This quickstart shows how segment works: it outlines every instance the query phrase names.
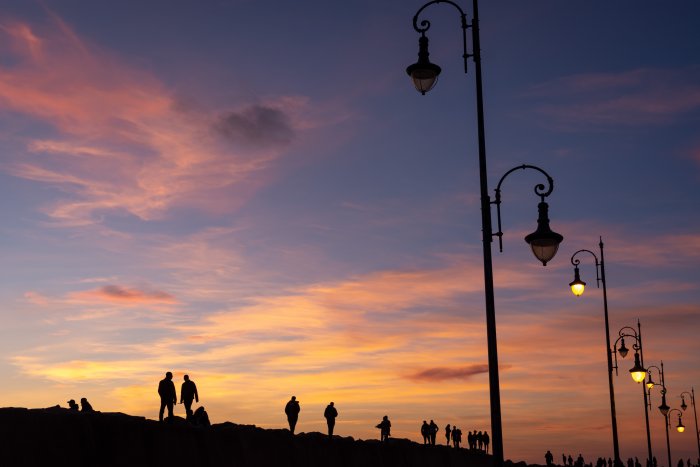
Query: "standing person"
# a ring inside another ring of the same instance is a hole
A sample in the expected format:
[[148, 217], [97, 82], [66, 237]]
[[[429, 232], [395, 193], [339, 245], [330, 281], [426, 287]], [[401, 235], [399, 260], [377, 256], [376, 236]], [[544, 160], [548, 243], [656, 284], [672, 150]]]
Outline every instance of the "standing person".
[[432, 418], [429, 426], [430, 444], [434, 446], [436, 443], [436, 436], [439, 430], [439, 428]]
[[544, 457], [546, 462], [546, 464], [548, 467], [552, 467], [553, 463], [553, 457], [552, 453], [548, 450], [545, 455]]
[[452, 434], [453, 440], [453, 444], [455, 448], [459, 448], [460, 446], [462, 433], [460, 428], [455, 427], [453, 430]]
[[451, 434], [451, 428], [450, 424], [447, 424], [446, 428], [445, 426], [445, 434], [447, 442], [447, 446], [451, 445], [450, 444]]
[[159, 413], [159, 421], [163, 421], [164, 410], [167, 406], [168, 412], [168, 419], [171, 420], [173, 416], [173, 407], [177, 402], [176, 392], [174, 384], [172, 380], [173, 376], [169, 370], [166, 374], [164, 379], [159, 382], [158, 391], [161, 401]]
[[335, 419], [339, 414], [334, 406], [334, 402], [330, 402], [330, 403], [326, 408], [324, 412], [324, 416], [326, 419], [328, 427], [328, 433], [329, 439], [332, 439], [334, 428], [335, 423]]
[[184, 381], [181, 387], [181, 398], [180, 403], [185, 405], [187, 420], [191, 419], [193, 412], [191, 408], [194, 399], [197, 403], [199, 402], [197, 388], [195, 383], [191, 381], [188, 375], [184, 375]]
[[479, 431], [475, 436], [476, 443], [477, 445], [477, 449], [481, 451], [482, 449], [483, 451], [483, 435], [481, 431]]
[[489, 449], [490, 438], [487, 431], [484, 431], [483, 436], [484, 447], [485, 453], [488, 453]]
[[476, 446], [475, 436], [476, 432], [469, 431], [467, 436], [468, 448], [471, 450], [475, 450]]
[[287, 417], [291, 433], [294, 434], [296, 425], [298, 420], [298, 415], [300, 411], [300, 405], [295, 396], [292, 396], [285, 406], [285, 413]]
[[426, 420], [423, 420], [420, 431], [423, 438], [424, 445], [429, 444], [430, 430], [430, 428]]
[[380, 429], [381, 442], [387, 442], [390, 435], [391, 422], [389, 420], [387, 415], [385, 415], [380, 423], [375, 427]]

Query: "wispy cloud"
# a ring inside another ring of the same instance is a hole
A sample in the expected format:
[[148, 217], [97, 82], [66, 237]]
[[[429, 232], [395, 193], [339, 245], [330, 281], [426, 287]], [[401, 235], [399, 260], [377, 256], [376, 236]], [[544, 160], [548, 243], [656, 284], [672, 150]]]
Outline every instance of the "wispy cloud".
[[616, 73], [591, 73], [564, 77], [533, 87], [527, 96], [538, 99], [535, 110], [552, 124], [569, 130], [629, 126], [667, 124], [690, 112], [700, 109], [700, 67], [681, 69], [639, 69]]
[[[66, 195], [45, 208], [45, 213], [56, 223], [72, 226], [100, 223], [105, 215], [116, 213], [129, 214], [144, 220], [160, 218], [174, 205], [196, 206], [204, 210], [235, 209], [264, 179], [261, 173], [280, 157], [299, 129], [308, 126], [308, 122], [298, 117], [306, 105], [306, 99], [285, 96], [266, 99], [262, 104], [224, 111], [184, 111], [180, 109], [170, 90], [154, 76], [134, 68], [107, 51], [85, 42], [57, 17], [53, 17], [53, 27], [37, 30], [25, 23], [6, 23], [0, 32], [4, 37], [2, 51], [14, 58], [0, 66], [0, 108], [27, 115], [52, 126], [54, 131], [32, 137], [27, 142], [28, 154], [16, 154], [4, 163], [4, 169], [15, 176], [52, 185], [61, 189]], [[218, 191], [227, 195], [210, 196]]]
[[70, 296], [72, 299], [88, 301], [92, 300], [115, 303], [144, 304], [173, 304], [178, 302], [172, 295], [162, 291], [152, 290], [142, 290], [116, 285], [106, 285], [96, 289], [72, 293]]

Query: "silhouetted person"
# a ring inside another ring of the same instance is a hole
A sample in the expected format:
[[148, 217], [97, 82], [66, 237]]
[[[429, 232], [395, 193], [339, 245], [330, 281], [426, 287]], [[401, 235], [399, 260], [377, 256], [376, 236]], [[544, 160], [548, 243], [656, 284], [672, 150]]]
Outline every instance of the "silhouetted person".
[[298, 415], [300, 411], [300, 406], [295, 396], [292, 396], [285, 406], [285, 413], [287, 417], [291, 433], [294, 434], [296, 425], [298, 420]]
[[79, 411], [80, 407], [79, 406], [75, 401], [76, 400], [72, 399], [68, 401], [69, 409], [69, 410], [74, 411]]
[[584, 467], [584, 463], [585, 463], [584, 459], [581, 453], [580, 453], [577, 459], [576, 464], [580, 467]]
[[553, 465], [553, 457], [552, 453], [548, 450], [544, 456], [546, 463], [547, 466], [550, 467]]
[[568, 457], [568, 464], [570, 467], [573, 466], [573, 459], [570, 454]]
[[429, 427], [430, 444], [434, 446], [436, 443], [436, 437], [439, 430], [439, 428], [432, 418]]
[[484, 430], [483, 437], [484, 449], [487, 454], [489, 449], [490, 438], [487, 432], [485, 431]]
[[[638, 458], [639, 457], [635, 457], [634, 463], [634, 467], [642, 467], [640, 462]], [[690, 467], [690, 466], [691, 465], [687, 466]]]
[[429, 444], [430, 428], [426, 420], [423, 420], [423, 422], [421, 426], [421, 434], [423, 438], [424, 445]]
[[81, 412], [94, 412], [93, 408], [86, 398], [82, 397], [84, 398], [81, 398]]
[[338, 412], [334, 406], [334, 402], [330, 402], [324, 411], [324, 416], [326, 419], [328, 427], [328, 433], [329, 439], [332, 439], [336, 417], [338, 416]]
[[627, 467], [634, 467], [634, 460], [632, 458], [628, 458], [627, 463]]
[[483, 435], [481, 431], [479, 431], [475, 436], [476, 441], [478, 450], [483, 450]]
[[683, 459], [679, 459], [678, 463], [678, 467], [685, 467], [684, 464], [684, 463]]
[[611, 458], [608, 458], [607, 464], [608, 462], [608, 467], [612, 467], [613, 466], [613, 462]]
[[475, 432], [469, 431], [467, 437], [468, 447], [470, 450], [474, 450], [476, 445], [475, 436]]
[[652, 461], [652, 466], [654, 467], [658, 467], [658, 462], [655, 456], [653, 456]]
[[203, 406], [199, 406], [194, 412], [191, 419], [192, 424], [196, 427], [210, 427], [211, 425], [208, 415]]
[[455, 427], [452, 432], [453, 442], [453, 444], [455, 448], [459, 448], [460, 446], [462, 433], [460, 428]]
[[375, 427], [380, 429], [380, 438], [382, 442], [386, 442], [390, 436], [391, 423], [386, 415], [385, 415], [380, 423]]
[[445, 428], [445, 434], [447, 443], [446, 443], [448, 447], [450, 445], [451, 435], [451, 428], [450, 424], [446, 424], [448, 425]]
[[186, 413], [186, 418], [190, 419], [193, 413], [191, 408], [193, 401], [199, 402], [197, 388], [194, 382], [190, 380], [188, 375], [184, 375], [184, 381], [181, 387], [181, 399], [180, 403], [182, 403], [185, 405]]
[[159, 413], [159, 421], [163, 421], [164, 410], [167, 406], [168, 412], [168, 420], [172, 419], [173, 415], [173, 407], [177, 400], [175, 387], [172, 381], [173, 376], [171, 372], [167, 372], [165, 378], [159, 382], [158, 391], [161, 401]]

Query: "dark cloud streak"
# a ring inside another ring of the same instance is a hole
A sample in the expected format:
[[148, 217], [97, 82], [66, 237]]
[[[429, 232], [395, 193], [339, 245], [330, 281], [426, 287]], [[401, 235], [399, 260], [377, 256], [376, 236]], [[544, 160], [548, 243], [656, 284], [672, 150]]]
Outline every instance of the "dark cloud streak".
[[274, 146], [283, 146], [288, 144], [294, 139], [295, 133], [288, 115], [280, 109], [259, 105], [254, 105], [239, 111], [230, 112], [221, 116], [215, 126], [216, 131], [227, 139], [234, 143], [250, 147], [263, 148]]

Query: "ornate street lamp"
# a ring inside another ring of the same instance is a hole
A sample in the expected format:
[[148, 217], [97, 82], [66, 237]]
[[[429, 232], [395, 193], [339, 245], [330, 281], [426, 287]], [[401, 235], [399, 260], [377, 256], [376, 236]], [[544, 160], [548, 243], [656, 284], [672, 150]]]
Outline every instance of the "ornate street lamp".
[[[661, 387], [660, 392], [662, 397], [662, 401], [658, 408], [660, 412], [664, 417], [665, 426], [665, 430], [667, 445], [668, 465], [672, 467], [669, 433], [669, 413], [671, 410], [667, 403], [666, 398], [667, 389], [665, 385], [665, 378], [663, 361], [661, 361], [661, 367], [650, 365], [647, 369], [651, 380], [651, 370], [654, 369], [659, 373], [659, 381], [658, 385]], [[649, 389], [649, 394], [650, 396], [651, 389]], [[649, 405], [651, 405], [650, 401]]]
[[[429, 61], [428, 40], [426, 33], [430, 27], [430, 20], [419, 20], [420, 14], [428, 7], [434, 4], [449, 4], [458, 11], [461, 21], [464, 69], [466, 74], [469, 57], [474, 61], [475, 69], [478, 151], [484, 268], [485, 304], [487, 335], [492, 440], [494, 467], [501, 467], [503, 463], [503, 450], [497, 348], [491, 243], [494, 235], [501, 237], [501, 228], [495, 235], [492, 229], [491, 202], [488, 189], [485, 144], [485, 134], [480, 47], [478, 5], [477, 0], [472, 0], [473, 9], [471, 23], [467, 19], [467, 15], [457, 3], [449, 0], [432, 0], [420, 7], [413, 18], [413, 27], [420, 34], [418, 62], [409, 66], [406, 70], [418, 92], [424, 94], [433, 88], [441, 71], [440, 67]], [[537, 258], [545, 265], [551, 260], [563, 238], [549, 228], [547, 211], [548, 207], [543, 198], [551, 192], [551, 179], [547, 174], [550, 188], [546, 195], [536, 190], [536, 193], [542, 197], [538, 207], [539, 212], [537, 230], [524, 238]], [[472, 53], [467, 52], [467, 29], [471, 29]], [[533, 166], [524, 166], [520, 168], [532, 168], [544, 172]], [[499, 205], [499, 199], [495, 204]]]
[[682, 422], [682, 417], [683, 413], [678, 409], [673, 408], [668, 412], [669, 418], [670, 418], [670, 414], [674, 412], [674, 411], [678, 412], [678, 422], [676, 428], [676, 429], [679, 433], [683, 433], [685, 431], [685, 427]]
[[[633, 368], [629, 370], [630, 374], [635, 382], [640, 383], [644, 382], [647, 375], [649, 375], [649, 380], [653, 386], [651, 379], [651, 374], [644, 368], [643, 361], [644, 363], [642, 340], [641, 325], [638, 319], [636, 330], [627, 326], [620, 329], [618, 333], [618, 337], [613, 346], [613, 352], [615, 359], [614, 367], [617, 375], [618, 366], [617, 359], [618, 352], [622, 358], [626, 357], [629, 351], [625, 344], [625, 337], [634, 339], [632, 347], [635, 352], [635, 362]], [[650, 431], [647, 392], [643, 384], [642, 389], [645, 414], [645, 422], [647, 439], [648, 459], [653, 459]]]
[[694, 388], [691, 387], [691, 391], [690, 393], [686, 391], [682, 392], [680, 396], [682, 400], [681, 407], [684, 412], [687, 408], [684, 395], [688, 395], [690, 398], [691, 404], [693, 408], [695, 424], [696, 439], [698, 448], [698, 459], [700, 459], [700, 432], [698, 427], [697, 414], [694, 395]]

